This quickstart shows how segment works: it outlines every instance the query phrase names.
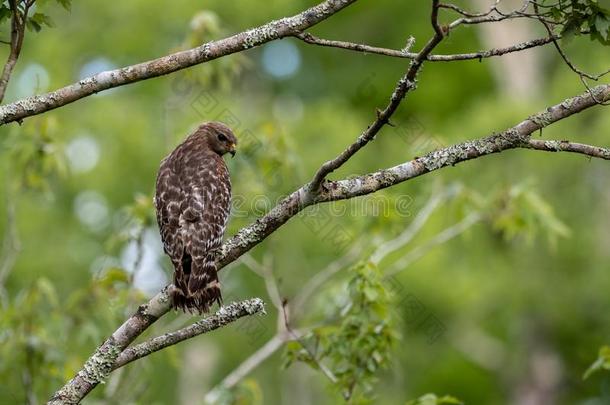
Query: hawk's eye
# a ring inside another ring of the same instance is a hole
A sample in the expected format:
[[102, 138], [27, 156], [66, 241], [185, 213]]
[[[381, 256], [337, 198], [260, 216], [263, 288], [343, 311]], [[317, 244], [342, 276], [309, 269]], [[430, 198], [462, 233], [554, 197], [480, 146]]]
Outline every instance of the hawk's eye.
[[226, 142], [228, 140], [226, 136], [223, 134], [218, 134], [218, 140], [222, 142]]

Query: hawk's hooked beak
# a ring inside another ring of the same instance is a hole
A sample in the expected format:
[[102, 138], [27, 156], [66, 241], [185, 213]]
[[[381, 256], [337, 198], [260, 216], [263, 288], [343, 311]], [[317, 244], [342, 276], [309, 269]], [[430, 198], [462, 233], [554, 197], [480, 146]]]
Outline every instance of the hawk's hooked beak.
[[232, 157], [234, 157], [236, 153], [236, 145], [233, 143], [232, 142], [229, 146], [229, 153], [230, 153]]

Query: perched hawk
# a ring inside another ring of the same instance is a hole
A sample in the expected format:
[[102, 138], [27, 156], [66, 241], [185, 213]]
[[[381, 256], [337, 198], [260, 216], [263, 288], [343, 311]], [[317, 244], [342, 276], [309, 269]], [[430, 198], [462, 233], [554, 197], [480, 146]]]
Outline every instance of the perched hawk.
[[235, 135], [226, 125], [216, 122], [208, 122], [201, 125], [161, 163], [156, 182], [155, 204], [157, 219], [165, 251], [172, 261], [174, 268], [174, 287], [170, 293], [173, 307], [184, 311], [201, 313], [208, 311], [210, 306], [215, 302], [221, 303], [221, 295], [215, 262], [216, 254], [221, 245], [230, 210], [231, 200], [231, 185], [228, 171], [222, 156], [228, 153], [234, 155], [237, 142]]

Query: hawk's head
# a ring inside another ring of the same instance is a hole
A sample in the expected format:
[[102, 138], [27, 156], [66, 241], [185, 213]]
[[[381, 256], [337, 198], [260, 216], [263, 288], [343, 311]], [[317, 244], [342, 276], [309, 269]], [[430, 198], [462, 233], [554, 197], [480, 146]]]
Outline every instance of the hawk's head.
[[230, 153], [233, 157], [236, 152], [237, 138], [229, 127], [222, 123], [218, 122], [207, 122], [199, 126], [197, 133], [198, 132], [202, 133], [205, 137], [207, 143], [211, 150], [222, 156], [227, 153]]

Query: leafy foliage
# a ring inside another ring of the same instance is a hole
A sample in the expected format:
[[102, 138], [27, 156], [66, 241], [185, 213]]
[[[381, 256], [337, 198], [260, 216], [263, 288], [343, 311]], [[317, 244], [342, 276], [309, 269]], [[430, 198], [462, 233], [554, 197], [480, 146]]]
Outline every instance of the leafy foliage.
[[315, 329], [301, 341], [292, 342], [287, 346], [285, 366], [288, 366], [295, 361], [301, 361], [318, 370], [322, 367], [322, 363], [328, 363], [330, 370], [336, 378], [336, 386], [346, 399], [352, 398], [358, 389], [364, 399], [372, 395], [373, 385], [376, 381], [379, 370], [388, 365], [390, 358], [390, 350], [397, 337], [392, 327], [392, 317], [390, 297], [385, 288], [378, 268], [370, 263], [360, 263], [352, 270], [355, 274], [348, 285], [348, 301], [336, 316], [340, 320], [339, 324], [320, 327]]
[[27, 19], [26, 24], [27, 28], [32, 31], [39, 32], [43, 26], [53, 27], [54, 25], [49, 15], [37, 12]]
[[[21, 291], [14, 299], [2, 306], [0, 314], [0, 354], [3, 360], [0, 364], [0, 374], [6, 375], [15, 371], [15, 365], [20, 365], [20, 371], [23, 375], [26, 391], [33, 393], [51, 392], [55, 387], [71, 377], [80, 367], [85, 359], [82, 355], [83, 351], [78, 349], [94, 347], [104, 338], [104, 330], [111, 328], [125, 316], [125, 309], [128, 292], [124, 278], [118, 270], [114, 270], [65, 296], [61, 296], [54, 285], [47, 278], [41, 277], [30, 287]], [[5, 385], [17, 403], [21, 388], [17, 386], [9, 387]], [[67, 335], [70, 336], [70, 345], [65, 344]], [[105, 302], [104, 309], [99, 307], [99, 302]]]
[[557, 217], [552, 206], [536, 191], [531, 183], [524, 182], [500, 191], [491, 199], [492, 204], [490, 218], [493, 229], [501, 233], [506, 240], [512, 240], [520, 236], [524, 237], [527, 242], [533, 242], [535, 237], [541, 233], [546, 234], [548, 240], [552, 245], [556, 244], [558, 237], [567, 237], [571, 234], [569, 228]]
[[[191, 72], [187, 71], [180, 74], [179, 78], [180, 82], [175, 85], [183, 87], [188, 85], [208, 89], [218, 89], [229, 90], [232, 86], [234, 81], [250, 64], [249, 60], [243, 53], [237, 53], [231, 58], [223, 58], [219, 60], [211, 67], [207, 66], [204, 68], [195, 68], [195, 72]], [[178, 50], [184, 50], [199, 46], [202, 44], [222, 37], [228, 33], [223, 23], [216, 13], [207, 10], [203, 10], [194, 15], [190, 22], [190, 30]]]
[[34, 118], [35, 125], [29, 126], [25, 131], [12, 131], [11, 136], [5, 139], [4, 148], [8, 149], [8, 158], [11, 162], [12, 170], [15, 174], [13, 180], [19, 187], [31, 190], [46, 191], [50, 190], [49, 182], [54, 178], [62, 178], [68, 175], [63, 143], [58, 138], [58, 121], [51, 117]]
[[542, 8], [546, 9], [543, 15], [547, 15], [555, 21], [559, 28], [560, 32], [564, 38], [569, 39], [577, 35], [588, 33], [592, 39], [606, 45], [610, 44], [610, 2], [602, 0], [550, 0], [542, 3]]
[[[53, 1], [45, 0], [40, 0], [28, 5], [29, 2], [25, 0], [20, 0], [16, 2], [17, 6], [17, 12], [20, 20], [24, 20], [25, 16], [25, 25], [28, 30], [35, 32], [40, 32], [43, 27], [54, 27], [53, 21], [48, 13], [54, 4], [58, 4], [69, 12], [71, 8], [71, 0], [57, 0]], [[6, 21], [10, 20], [13, 14], [8, 0], [0, 3], [0, 26]], [[33, 5], [35, 5], [37, 11], [31, 15], [27, 15]]]

